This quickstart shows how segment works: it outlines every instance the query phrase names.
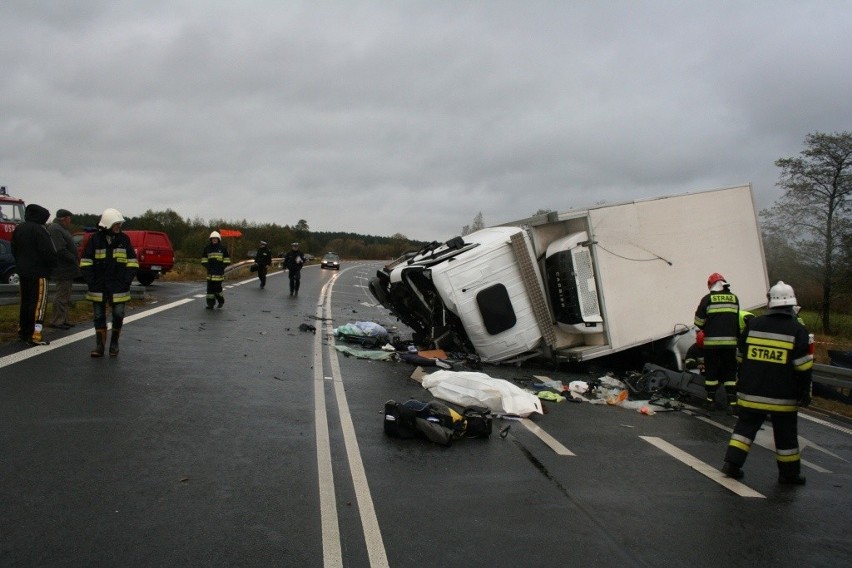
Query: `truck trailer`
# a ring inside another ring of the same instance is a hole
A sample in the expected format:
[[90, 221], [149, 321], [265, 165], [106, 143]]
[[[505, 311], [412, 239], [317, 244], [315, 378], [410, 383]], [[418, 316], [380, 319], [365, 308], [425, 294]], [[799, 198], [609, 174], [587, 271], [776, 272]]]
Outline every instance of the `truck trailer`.
[[746, 311], [765, 304], [768, 281], [763, 246], [750, 184], [733, 187], [556, 212], [494, 226], [441, 243], [435, 242], [384, 267], [369, 284], [375, 298], [414, 331], [415, 342], [435, 348], [474, 353], [486, 362], [517, 361], [532, 357], [582, 362], [649, 344], [664, 351], [656, 360], [675, 368], [682, 368], [681, 357], [691, 342], [692, 322], [698, 302], [707, 291], [706, 277], [716, 271], [724, 275]]

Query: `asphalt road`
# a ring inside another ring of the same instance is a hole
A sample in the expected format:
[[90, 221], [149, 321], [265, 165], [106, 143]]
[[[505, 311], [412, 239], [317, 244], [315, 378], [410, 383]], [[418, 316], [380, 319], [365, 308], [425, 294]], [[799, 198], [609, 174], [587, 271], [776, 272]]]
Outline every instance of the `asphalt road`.
[[[799, 421], [807, 486], [778, 486], [773, 452], [765, 447], [754, 447], [741, 484], [718, 475], [733, 418], [680, 411], [647, 416], [620, 407], [545, 402], [548, 412], [525, 422], [497, 419], [491, 439], [458, 441], [448, 449], [424, 440], [393, 440], [382, 433], [384, 401], [433, 398], [410, 378], [410, 365], [339, 356], [327, 334], [331, 329], [356, 320], [398, 325], [370, 296], [365, 284], [377, 265], [345, 263], [340, 273], [307, 266], [299, 296], [288, 296], [286, 274], [274, 273], [263, 291], [254, 279], [228, 284], [224, 309], [204, 310], [203, 284], [164, 283], [148, 288], [156, 302], [128, 314], [119, 357], [91, 359], [92, 329], [55, 333], [50, 346], [30, 348], [7, 344], [0, 352], [0, 566], [589, 566], [842, 566], [852, 558], [850, 528], [852, 428], [804, 414]], [[568, 381], [585, 376], [528, 366], [485, 366], [490, 376], [523, 382], [541, 374]], [[317, 333], [299, 330], [300, 323], [316, 327]], [[495, 433], [510, 425], [505, 439]]]

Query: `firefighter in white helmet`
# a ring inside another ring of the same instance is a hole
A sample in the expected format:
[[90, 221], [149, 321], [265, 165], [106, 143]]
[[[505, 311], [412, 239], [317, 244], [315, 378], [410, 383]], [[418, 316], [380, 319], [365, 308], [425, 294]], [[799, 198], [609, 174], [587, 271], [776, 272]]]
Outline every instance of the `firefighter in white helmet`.
[[122, 226], [125, 220], [121, 213], [113, 208], [107, 208], [103, 213], [98, 223], [98, 231], [92, 234], [85, 247], [80, 260], [81, 273], [88, 287], [86, 299], [91, 301], [93, 306], [93, 321], [96, 332], [96, 348], [89, 353], [93, 357], [103, 357], [107, 333], [106, 306], [112, 306], [111, 320], [112, 330], [109, 347], [110, 358], [119, 354], [119, 338], [122, 330], [126, 303], [131, 300], [130, 287], [139, 266], [134, 249], [128, 236], [122, 232]]
[[766, 417], [771, 416], [775, 441], [779, 483], [800, 485], [806, 482], [800, 471], [800, 457], [797, 433], [797, 409], [809, 405], [813, 359], [809, 344], [809, 332], [798, 320], [795, 309], [797, 303], [793, 288], [780, 280], [768, 292], [768, 311], [765, 315], [747, 320], [745, 329], [738, 343], [738, 357], [741, 362], [738, 385], [739, 418], [728, 446], [722, 471], [729, 477], [738, 478], [743, 476], [742, 469], [754, 439]]
[[209, 242], [205, 247], [202, 254], [201, 262], [207, 271], [206, 309], [213, 309], [214, 305], [218, 302], [218, 307], [222, 308], [224, 304], [223, 287], [225, 268], [231, 261], [227, 249], [222, 242], [221, 236], [219, 232], [214, 230], [210, 233]]

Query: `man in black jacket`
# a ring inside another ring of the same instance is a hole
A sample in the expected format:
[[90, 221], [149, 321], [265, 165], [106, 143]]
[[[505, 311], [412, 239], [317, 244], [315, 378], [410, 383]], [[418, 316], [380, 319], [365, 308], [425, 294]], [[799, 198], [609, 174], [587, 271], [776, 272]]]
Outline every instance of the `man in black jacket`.
[[272, 255], [269, 249], [266, 241], [260, 241], [260, 245], [256, 252], [255, 263], [257, 266], [257, 271], [261, 289], [265, 288], [268, 268], [271, 264], [272, 260]]
[[305, 261], [305, 257], [303, 252], [299, 250], [299, 242], [293, 242], [291, 246], [291, 250], [285, 255], [283, 264], [284, 268], [288, 270], [289, 277], [290, 296], [298, 295], [300, 284], [300, 273]]
[[56, 252], [45, 224], [50, 216], [49, 210], [39, 205], [31, 204], [25, 207], [25, 221], [16, 227], [11, 240], [11, 246], [20, 280], [19, 339], [32, 345], [45, 345], [49, 343], [43, 338], [43, 324], [48, 298], [48, 278], [56, 263]]

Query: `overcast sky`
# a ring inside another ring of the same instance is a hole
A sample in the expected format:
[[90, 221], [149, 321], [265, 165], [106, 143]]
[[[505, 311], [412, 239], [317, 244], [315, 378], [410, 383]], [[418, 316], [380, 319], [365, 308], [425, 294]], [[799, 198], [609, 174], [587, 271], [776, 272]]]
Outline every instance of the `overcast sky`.
[[338, 230], [430, 240], [451, 238], [481, 210], [487, 225], [525, 217], [542, 208], [559, 209], [752, 183], [759, 208], [769, 206], [780, 196], [775, 159], [799, 155], [807, 133], [852, 131], [852, 2], [836, 1], [483, 1], [312, 1], [2, 0], [0, 7], [0, 183], [30, 203], [92, 214], [113, 206], [129, 217], [170, 208], [184, 217], [292, 224], [304, 218], [313, 231]]

